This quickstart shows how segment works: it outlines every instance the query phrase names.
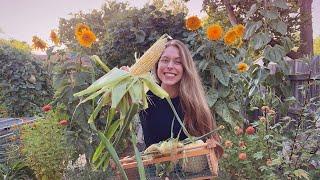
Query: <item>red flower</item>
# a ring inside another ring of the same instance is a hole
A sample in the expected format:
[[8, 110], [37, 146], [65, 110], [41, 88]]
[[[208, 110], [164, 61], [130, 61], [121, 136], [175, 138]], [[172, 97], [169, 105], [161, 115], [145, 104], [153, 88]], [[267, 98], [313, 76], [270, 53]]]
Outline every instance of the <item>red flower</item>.
[[47, 112], [51, 110], [52, 108], [53, 107], [49, 104], [47, 105], [46, 105], [42, 107], [42, 111]]
[[247, 157], [246, 153], [240, 153], [238, 157], [239, 157], [240, 160], [246, 160], [247, 158]]
[[60, 125], [64, 126], [68, 125], [68, 120], [60, 120], [59, 123]]
[[246, 130], [246, 133], [249, 135], [251, 135], [255, 133], [255, 130], [253, 126], [249, 126]]

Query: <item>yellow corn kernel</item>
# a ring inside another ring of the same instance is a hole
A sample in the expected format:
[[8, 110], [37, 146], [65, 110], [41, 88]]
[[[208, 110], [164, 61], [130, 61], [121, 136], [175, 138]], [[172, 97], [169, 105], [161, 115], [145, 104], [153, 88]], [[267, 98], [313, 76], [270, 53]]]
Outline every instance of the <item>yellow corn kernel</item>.
[[165, 44], [167, 43], [167, 39], [169, 36], [165, 34], [158, 39], [143, 55], [143, 56], [139, 58], [135, 64], [131, 66], [130, 71], [131, 74], [135, 76], [141, 75], [146, 73], [150, 71], [154, 66], [159, 59], [161, 55], [165, 48]]

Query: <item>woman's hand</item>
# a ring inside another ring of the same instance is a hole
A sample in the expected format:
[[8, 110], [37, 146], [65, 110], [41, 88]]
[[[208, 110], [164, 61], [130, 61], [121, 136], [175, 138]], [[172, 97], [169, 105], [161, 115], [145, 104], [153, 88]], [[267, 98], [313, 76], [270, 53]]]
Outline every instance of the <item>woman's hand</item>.
[[121, 67], [120, 68], [120, 69], [125, 71], [129, 72], [130, 69], [129, 66], [123, 66]]

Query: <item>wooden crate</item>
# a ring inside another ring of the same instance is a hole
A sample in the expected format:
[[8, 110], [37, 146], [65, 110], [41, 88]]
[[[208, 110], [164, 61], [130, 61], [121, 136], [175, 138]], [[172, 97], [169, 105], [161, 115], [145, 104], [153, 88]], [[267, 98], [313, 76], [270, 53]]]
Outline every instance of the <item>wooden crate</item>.
[[[218, 160], [223, 152], [222, 148], [215, 140], [209, 139], [205, 143], [196, 145], [191, 147], [178, 148], [175, 152], [170, 155], [165, 156], [158, 154], [151, 157], [147, 157], [147, 155], [142, 155], [143, 164], [145, 169], [146, 175], [148, 180], [159, 179], [165, 179], [157, 176], [157, 170], [166, 163], [167, 164], [171, 163], [174, 167], [172, 173], [168, 176], [168, 179], [189, 179], [195, 180], [214, 179], [218, 174]], [[126, 157], [121, 159], [121, 163], [126, 172], [129, 179], [139, 179], [139, 175], [137, 167], [137, 163], [134, 157]], [[121, 175], [118, 173], [116, 179], [121, 179]], [[196, 170], [192, 169], [192, 167], [200, 168]]]

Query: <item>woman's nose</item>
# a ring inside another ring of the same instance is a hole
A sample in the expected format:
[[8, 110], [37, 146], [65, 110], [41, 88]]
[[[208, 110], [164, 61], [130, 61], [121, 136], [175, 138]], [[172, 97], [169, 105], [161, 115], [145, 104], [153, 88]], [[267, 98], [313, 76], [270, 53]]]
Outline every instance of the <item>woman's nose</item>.
[[174, 61], [169, 61], [168, 65], [166, 66], [169, 68], [173, 68], [174, 65]]

